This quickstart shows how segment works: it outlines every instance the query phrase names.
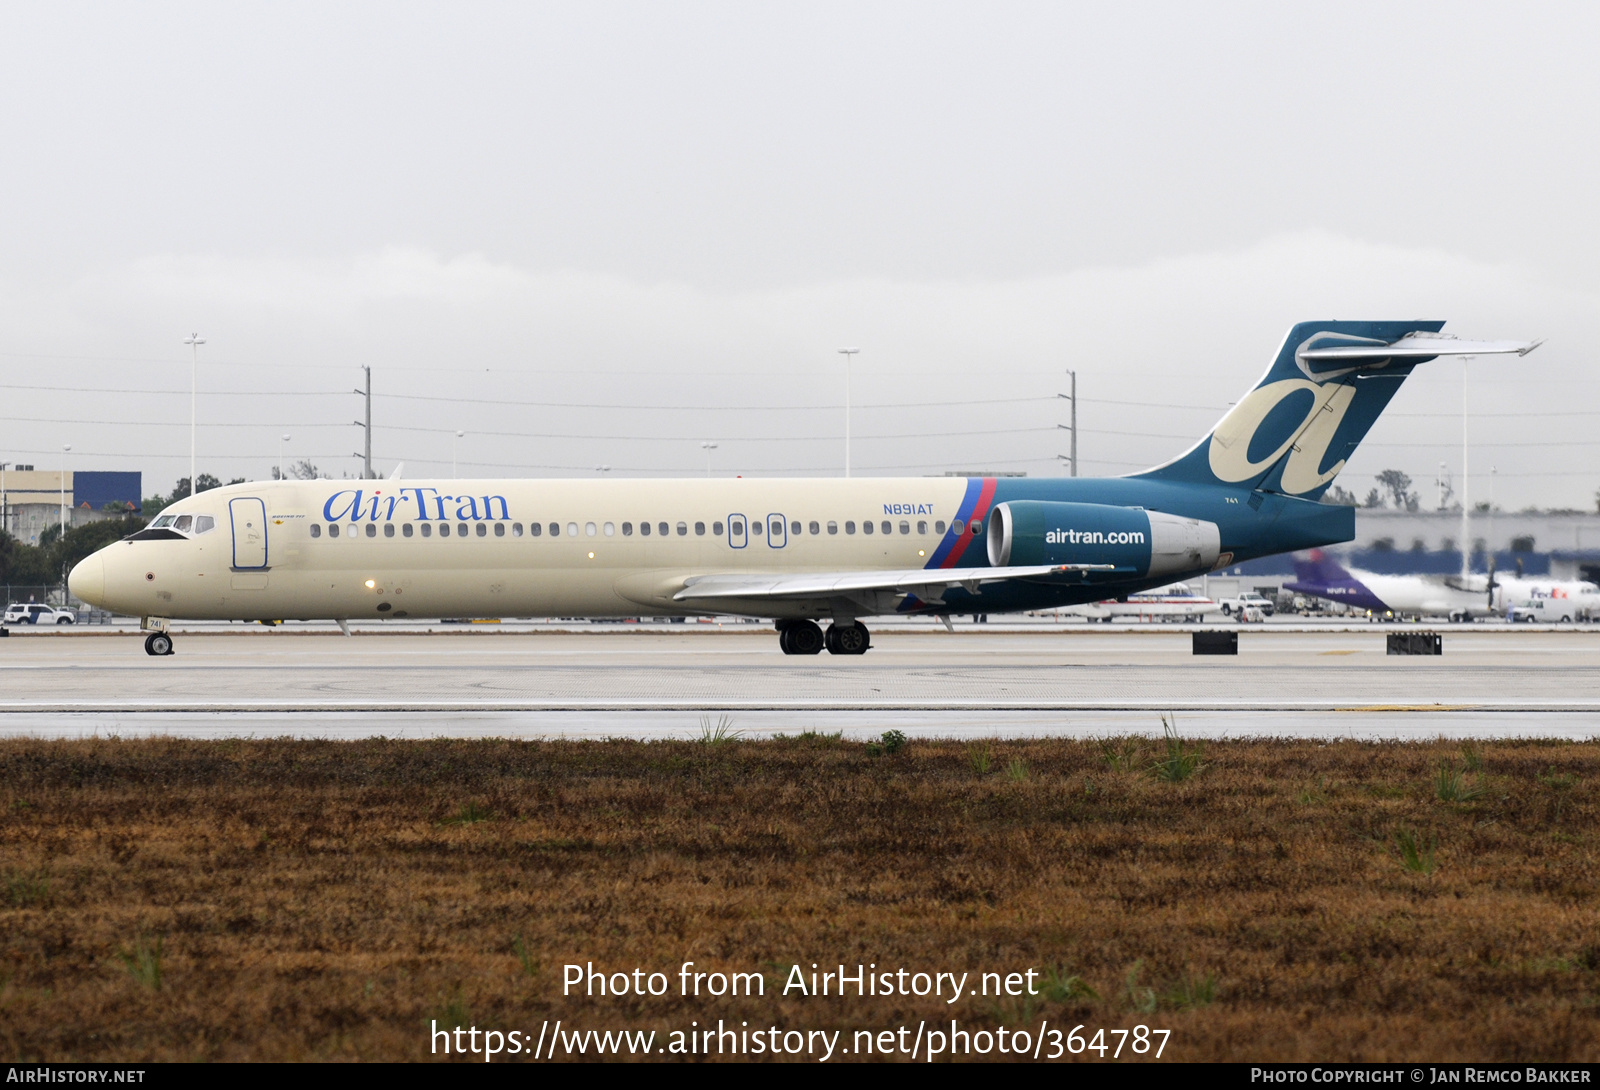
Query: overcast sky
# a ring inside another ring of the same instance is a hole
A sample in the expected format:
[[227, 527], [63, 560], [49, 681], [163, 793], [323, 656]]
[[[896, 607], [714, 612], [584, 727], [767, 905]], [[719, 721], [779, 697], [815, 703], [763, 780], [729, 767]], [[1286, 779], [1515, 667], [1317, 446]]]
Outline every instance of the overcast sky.
[[[1491, 464], [1498, 503], [1592, 507], [1600, 479], [1596, 166], [1600, 164], [1600, 17], [1592, 5], [1199, 5], [931, 4], [6, 5], [0, 17], [0, 459], [54, 467], [69, 442], [73, 467], [142, 469], [149, 493], [188, 473], [188, 333], [200, 332], [200, 469], [225, 477], [267, 477], [281, 449], [335, 474], [357, 472], [360, 365], [374, 368], [377, 468], [482, 475], [704, 474], [731, 473], [839, 473], [843, 460], [844, 345], [860, 346], [854, 369], [855, 466], [860, 474], [993, 470], [1061, 473], [1064, 368], [1079, 370], [1082, 471], [1117, 474], [1167, 459], [1202, 433], [1256, 379], [1291, 323], [1310, 318], [1444, 318], [1461, 335], [1550, 338], [1527, 359], [1471, 364], [1473, 499], [1486, 498]], [[1381, 468], [1404, 468], [1431, 502], [1441, 461], [1459, 477], [1462, 365], [1434, 362], [1413, 378], [1338, 483], [1363, 494]]]

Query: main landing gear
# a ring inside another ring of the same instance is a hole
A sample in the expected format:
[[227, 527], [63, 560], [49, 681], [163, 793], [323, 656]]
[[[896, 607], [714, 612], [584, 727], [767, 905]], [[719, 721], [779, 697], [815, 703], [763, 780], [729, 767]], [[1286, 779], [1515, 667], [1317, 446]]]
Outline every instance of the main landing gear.
[[815, 655], [825, 649], [835, 655], [863, 655], [870, 646], [870, 635], [865, 625], [858, 622], [847, 624], [836, 623], [829, 626], [825, 634], [817, 624], [808, 620], [787, 620], [778, 622], [780, 648], [787, 655]]
[[173, 641], [170, 635], [164, 632], [156, 632], [149, 634], [144, 643], [146, 654], [157, 657], [173, 655]]

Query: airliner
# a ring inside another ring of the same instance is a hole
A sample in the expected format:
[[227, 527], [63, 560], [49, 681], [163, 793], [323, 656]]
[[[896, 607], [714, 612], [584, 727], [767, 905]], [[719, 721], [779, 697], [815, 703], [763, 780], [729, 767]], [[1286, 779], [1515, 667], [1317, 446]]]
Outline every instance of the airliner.
[[1589, 581], [1561, 581], [1481, 574], [1464, 576], [1386, 575], [1347, 569], [1317, 549], [1295, 561], [1296, 580], [1285, 584], [1285, 589], [1345, 604], [1377, 615], [1448, 616], [1453, 622], [1493, 616], [1564, 623], [1600, 616], [1600, 587]]
[[1117, 618], [1125, 618], [1189, 622], [1202, 621], [1206, 615], [1222, 611], [1223, 607], [1218, 602], [1195, 592], [1184, 582], [1085, 605], [1067, 607], [1063, 612], [1084, 617], [1089, 620], [1110, 623]]
[[888, 615], [949, 615], [1051, 609], [1130, 595], [1253, 558], [1350, 540], [1354, 535], [1354, 509], [1317, 502], [1414, 366], [1436, 357], [1528, 353], [1540, 342], [1471, 341], [1444, 334], [1440, 321], [1317, 321], [1293, 325], [1260, 381], [1187, 451], [1149, 470], [1115, 478], [971, 478], [276, 481], [216, 488], [172, 504], [148, 527], [83, 559], [69, 575], [72, 593], [95, 606], [141, 618], [147, 654], [172, 654], [171, 620], [332, 620], [348, 632], [349, 620], [453, 616], [679, 616], [718, 613], [772, 619], [786, 654], [862, 655], [872, 643], [864, 618]]

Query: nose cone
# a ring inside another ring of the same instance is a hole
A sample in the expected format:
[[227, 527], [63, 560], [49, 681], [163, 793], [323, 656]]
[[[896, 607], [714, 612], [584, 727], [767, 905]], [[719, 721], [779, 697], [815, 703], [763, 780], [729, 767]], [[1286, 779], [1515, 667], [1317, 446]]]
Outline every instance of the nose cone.
[[104, 564], [101, 556], [96, 553], [79, 562], [70, 573], [68, 581], [70, 592], [79, 599], [97, 607], [104, 607], [105, 577]]

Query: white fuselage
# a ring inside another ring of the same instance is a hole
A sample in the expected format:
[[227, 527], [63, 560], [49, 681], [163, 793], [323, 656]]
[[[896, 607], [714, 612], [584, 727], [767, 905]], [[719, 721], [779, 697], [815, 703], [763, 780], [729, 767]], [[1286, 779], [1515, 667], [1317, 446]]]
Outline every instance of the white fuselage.
[[[215, 489], [171, 505], [146, 533], [166, 536], [119, 542], [92, 557], [73, 572], [73, 590], [81, 599], [120, 613], [146, 617], [249, 620], [431, 616], [619, 616], [705, 612], [672, 599], [687, 579], [703, 572], [788, 572], [922, 568], [941, 544], [984, 550], [984, 537], [955, 522], [967, 483], [962, 478], [889, 479], [479, 480], [266, 482]], [[782, 605], [728, 601], [718, 611], [782, 616]], [[795, 604], [794, 616], [819, 615], [816, 608]], [[196, 534], [200, 515], [211, 519], [211, 529]]]
[[1396, 614], [1419, 616], [1487, 616], [1492, 614], [1487, 593], [1486, 577], [1477, 577], [1485, 589], [1473, 589], [1476, 584], [1469, 581], [1465, 589], [1437, 577], [1414, 575], [1384, 575], [1354, 570], [1350, 573]]

